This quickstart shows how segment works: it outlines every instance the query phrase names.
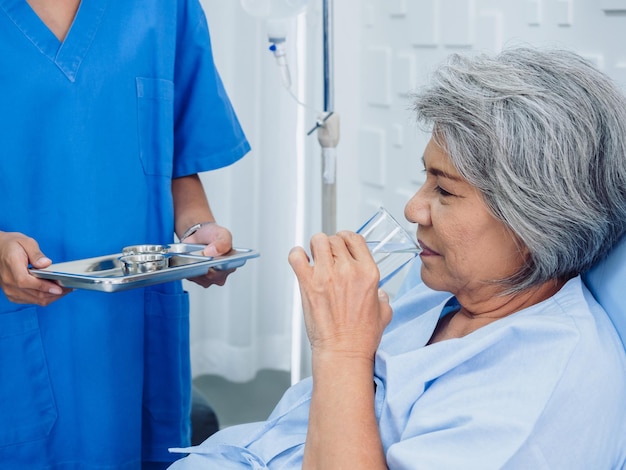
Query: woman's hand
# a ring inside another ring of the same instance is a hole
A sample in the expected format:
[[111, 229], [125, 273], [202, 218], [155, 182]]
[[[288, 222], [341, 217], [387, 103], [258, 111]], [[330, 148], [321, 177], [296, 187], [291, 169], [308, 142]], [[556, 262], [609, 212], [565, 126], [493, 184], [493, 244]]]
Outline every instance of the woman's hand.
[[387, 469], [374, 408], [375, 389], [373, 380], [375, 355], [384, 329], [391, 319], [392, 314], [387, 295], [378, 289], [379, 273], [363, 237], [352, 232], [341, 232], [334, 236], [316, 235], [311, 239], [312, 266], [303, 248], [293, 248], [289, 255], [289, 261], [299, 281], [307, 333], [312, 347], [313, 387], [302, 469], [358, 468]]
[[0, 286], [9, 300], [15, 303], [45, 306], [59, 299], [71, 291], [71, 289], [63, 288], [54, 282], [37, 278], [31, 275], [28, 270], [29, 264], [38, 269], [46, 268], [51, 264], [51, 260], [42, 253], [37, 242], [24, 234], [12, 232], [0, 232]]
[[[191, 235], [184, 240], [185, 243], [206, 245], [203, 251], [203, 256], [210, 256], [214, 257], [226, 254], [232, 249], [232, 235], [229, 230], [215, 223], [209, 223], [204, 225]], [[205, 288], [211, 285], [215, 285], [224, 286], [228, 276], [235, 271], [235, 269], [223, 270], [217, 270], [212, 268], [204, 275], [189, 279]]]
[[306, 327], [313, 353], [334, 354], [366, 358], [372, 361], [384, 329], [391, 319], [391, 310], [386, 293], [378, 290], [379, 272], [362, 236], [352, 232], [343, 231], [333, 236], [318, 234], [311, 238], [312, 266], [305, 251], [299, 247], [292, 249], [289, 255], [289, 261], [297, 277], [300, 286]]

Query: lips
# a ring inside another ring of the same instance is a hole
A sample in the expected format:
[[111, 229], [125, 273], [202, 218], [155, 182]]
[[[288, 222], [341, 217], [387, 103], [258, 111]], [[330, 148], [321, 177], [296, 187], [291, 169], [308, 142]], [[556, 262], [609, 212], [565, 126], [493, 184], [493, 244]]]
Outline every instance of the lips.
[[419, 256], [431, 256], [440, 255], [440, 254], [432, 249], [422, 241], [418, 239], [418, 243], [422, 249], [422, 251]]

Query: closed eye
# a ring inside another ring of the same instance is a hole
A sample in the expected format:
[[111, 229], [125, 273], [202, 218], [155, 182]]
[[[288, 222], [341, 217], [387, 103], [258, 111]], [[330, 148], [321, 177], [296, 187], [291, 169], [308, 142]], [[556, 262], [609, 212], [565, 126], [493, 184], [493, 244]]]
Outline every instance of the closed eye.
[[453, 194], [449, 192], [437, 185], [438, 186], [435, 186], [434, 190], [442, 196], [444, 197], [453, 196], [454, 196]]

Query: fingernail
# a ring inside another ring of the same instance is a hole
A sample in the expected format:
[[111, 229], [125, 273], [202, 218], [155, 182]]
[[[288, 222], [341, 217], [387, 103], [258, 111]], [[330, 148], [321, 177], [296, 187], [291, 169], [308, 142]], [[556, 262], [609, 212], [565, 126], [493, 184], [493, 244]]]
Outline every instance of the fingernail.
[[217, 250], [215, 247], [216, 246], [210, 245], [212, 246], [208, 246], [205, 250], [205, 255], [207, 256], [211, 256], [213, 257], [218, 255]]
[[37, 264], [51, 263], [52, 261], [47, 257], [44, 256], [37, 259]]
[[60, 295], [64, 292], [63, 291], [60, 287], [56, 286], [54, 286], [50, 288], [48, 292], [51, 294], [56, 295]]

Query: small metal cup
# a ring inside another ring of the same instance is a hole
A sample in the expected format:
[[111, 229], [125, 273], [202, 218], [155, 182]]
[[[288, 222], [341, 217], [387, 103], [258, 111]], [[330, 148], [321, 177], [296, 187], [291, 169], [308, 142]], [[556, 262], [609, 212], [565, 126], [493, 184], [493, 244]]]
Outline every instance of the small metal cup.
[[136, 245], [130, 246], [123, 248], [122, 253], [124, 255], [129, 255], [152, 254], [164, 254], [168, 253], [168, 246], [164, 245], [152, 244], [146, 244], [144, 245]]
[[164, 254], [158, 253], [151, 254], [147, 253], [142, 254], [123, 255], [119, 259], [122, 264], [122, 271], [126, 274], [132, 274], [154, 272], [168, 267], [168, 259]]

